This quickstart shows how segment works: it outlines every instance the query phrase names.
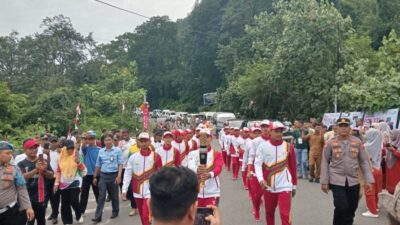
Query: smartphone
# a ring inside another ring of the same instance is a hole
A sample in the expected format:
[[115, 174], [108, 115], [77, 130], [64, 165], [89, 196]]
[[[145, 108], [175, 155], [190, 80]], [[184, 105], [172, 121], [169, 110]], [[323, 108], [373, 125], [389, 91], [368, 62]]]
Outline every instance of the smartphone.
[[41, 162], [43, 162], [43, 153], [41, 153], [40, 155], [39, 153], [38, 160]]
[[195, 223], [194, 225], [210, 225], [210, 222], [205, 220], [206, 217], [213, 214], [213, 210], [210, 208], [202, 207], [198, 207], [197, 209]]

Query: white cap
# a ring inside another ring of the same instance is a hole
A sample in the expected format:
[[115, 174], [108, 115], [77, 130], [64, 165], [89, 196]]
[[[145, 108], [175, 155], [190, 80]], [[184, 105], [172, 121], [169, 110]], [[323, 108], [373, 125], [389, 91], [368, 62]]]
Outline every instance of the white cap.
[[206, 128], [204, 124], [200, 123], [197, 128], [203, 129]]
[[150, 137], [148, 133], [144, 132], [143, 132], [139, 134], [138, 139], [138, 140], [145, 139], [150, 140]]
[[286, 126], [282, 123], [278, 121], [276, 121], [272, 123], [270, 129], [272, 130], [281, 129], [279, 128], [286, 130]]
[[244, 132], [249, 132], [250, 131], [249, 128], [245, 127], [241, 130]]
[[271, 124], [269, 120], [264, 120], [260, 122], [260, 126], [263, 125], [268, 125], [269, 126]]
[[255, 130], [261, 131], [260, 127], [252, 127], [251, 130], [252, 132], [257, 131]]
[[169, 131], [165, 131], [167, 132], [164, 132], [162, 137], [164, 138], [165, 136], [170, 135], [173, 137], [173, 134]]
[[234, 130], [240, 130], [239, 127], [233, 127]]

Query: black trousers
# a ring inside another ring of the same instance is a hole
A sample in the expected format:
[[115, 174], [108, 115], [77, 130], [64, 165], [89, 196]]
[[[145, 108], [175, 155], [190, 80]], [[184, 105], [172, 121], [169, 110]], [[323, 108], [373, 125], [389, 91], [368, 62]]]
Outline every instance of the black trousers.
[[92, 187], [93, 192], [95, 196], [96, 202], [98, 201], [98, 197], [99, 193], [98, 186], [95, 186], [92, 184], [93, 180], [93, 175], [85, 175], [87, 176], [83, 177], [82, 184], [81, 197], [80, 201], [80, 205], [81, 213], [84, 214], [86, 210], [89, 196], [90, 187]]
[[41, 203], [35, 202], [31, 202], [31, 204], [35, 214], [35, 219], [26, 223], [29, 225], [34, 225], [36, 219], [37, 225], [45, 225], [46, 223], [45, 217], [46, 209], [46, 204], [45, 202]]
[[[136, 209], [137, 208], [136, 203], [133, 196], [132, 181], [129, 185], [127, 193], [127, 199], [129, 199], [131, 208], [134, 209]], [[120, 184], [120, 189], [122, 192], [123, 181], [125, 169], [123, 169], [122, 172], [122, 182]]]
[[110, 195], [112, 207], [112, 214], [114, 215], [118, 215], [119, 213], [119, 188], [115, 181], [116, 176], [117, 178], [118, 172], [115, 173], [108, 173], [110, 174], [101, 173], [100, 176], [101, 177], [98, 183], [99, 189], [99, 198], [97, 204], [95, 215], [95, 218], [101, 218], [103, 212], [107, 191]]
[[15, 206], [9, 209], [5, 212], [1, 214], [0, 215], [0, 224], [3, 225], [26, 225], [27, 219], [26, 215], [26, 211], [19, 211], [19, 207], [17, 203]]
[[81, 212], [79, 202], [79, 197], [80, 189], [78, 188], [71, 188], [73, 189], [69, 189], [61, 190], [61, 201], [62, 199], [61, 206], [61, 218], [64, 224], [73, 224], [73, 220], [71, 207], [75, 212], [76, 220], [79, 220], [81, 216]]
[[56, 179], [53, 179], [48, 182], [48, 190], [50, 203], [52, 211], [51, 216], [53, 218], [57, 218], [59, 213], [59, 208], [61, 196], [61, 193], [59, 189], [55, 194], [53, 191], [55, 180]]
[[352, 225], [354, 220], [355, 212], [357, 210], [358, 206], [359, 195], [360, 189], [360, 184], [349, 187], [346, 180], [346, 186], [329, 185], [333, 194], [334, 204], [335, 207], [334, 212], [333, 225]]

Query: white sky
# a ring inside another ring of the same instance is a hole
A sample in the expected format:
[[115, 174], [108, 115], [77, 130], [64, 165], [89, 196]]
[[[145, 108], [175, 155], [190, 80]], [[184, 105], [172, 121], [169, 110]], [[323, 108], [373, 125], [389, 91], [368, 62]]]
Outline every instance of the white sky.
[[[95, 40], [99, 42], [109, 42], [117, 36], [126, 32], [133, 31], [135, 27], [143, 23], [147, 19], [122, 11], [115, 9], [92, 0], [0, 0], [0, 36], [8, 35], [11, 31], [16, 30], [22, 36], [29, 35], [40, 31], [40, 24], [45, 17], [52, 17], [61, 14], [70, 18], [75, 29], [85, 35], [92, 31]], [[101, 0], [115, 5], [141, 14], [150, 17], [168, 15], [172, 21], [177, 21], [175, 19], [184, 18], [192, 9], [196, 0]]]

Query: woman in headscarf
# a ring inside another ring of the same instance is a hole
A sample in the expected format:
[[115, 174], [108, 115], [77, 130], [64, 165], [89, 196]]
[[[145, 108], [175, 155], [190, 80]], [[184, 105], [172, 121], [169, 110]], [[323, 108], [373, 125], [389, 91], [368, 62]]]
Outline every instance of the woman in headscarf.
[[366, 133], [365, 138], [365, 144], [364, 142], [365, 150], [367, 151], [370, 158], [370, 162], [375, 182], [374, 183], [371, 188], [364, 188], [365, 192], [366, 200], [368, 211], [363, 213], [362, 215], [368, 217], [378, 217], [378, 193], [380, 193], [382, 189], [382, 171], [381, 167], [382, 155], [382, 136], [380, 131], [374, 128], [370, 128]]
[[400, 179], [400, 130], [396, 129], [391, 132], [391, 147], [387, 147], [386, 164], [386, 189], [392, 194], [394, 193], [396, 185], [399, 183]]
[[75, 218], [79, 223], [83, 223], [83, 219], [79, 205], [79, 197], [80, 191], [82, 184], [82, 178], [86, 173], [86, 167], [81, 161], [78, 151], [74, 144], [74, 142], [70, 140], [66, 140], [65, 145], [60, 154], [59, 163], [56, 175], [56, 179], [54, 189], [55, 193], [59, 188], [61, 191], [61, 217], [64, 224], [73, 224], [73, 220], [71, 206], [75, 212]]
[[391, 134], [392, 132], [389, 125], [385, 122], [380, 122], [377, 129], [379, 129], [382, 135], [382, 162], [381, 164], [383, 176], [383, 187], [385, 190], [386, 186], [386, 160], [387, 146], [390, 146], [391, 142]]

